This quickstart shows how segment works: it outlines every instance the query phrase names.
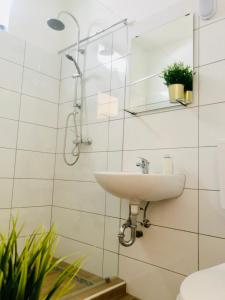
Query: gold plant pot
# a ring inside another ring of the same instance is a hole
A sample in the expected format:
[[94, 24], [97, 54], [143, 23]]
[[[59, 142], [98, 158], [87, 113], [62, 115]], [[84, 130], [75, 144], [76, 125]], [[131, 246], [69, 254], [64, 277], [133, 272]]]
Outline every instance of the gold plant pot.
[[169, 96], [171, 104], [172, 103], [176, 103], [178, 99], [179, 100], [184, 100], [184, 85], [182, 84], [173, 84], [168, 86], [169, 92]]
[[188, 90], [185, 92], [185, 103], [188, 104], [192, 103], [193, 99], [193, 92]]

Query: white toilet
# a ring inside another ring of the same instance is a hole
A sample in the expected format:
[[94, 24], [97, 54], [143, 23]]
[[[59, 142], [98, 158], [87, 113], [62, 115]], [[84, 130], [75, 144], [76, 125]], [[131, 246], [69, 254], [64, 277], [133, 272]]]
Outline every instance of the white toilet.
[[225, 300], [225, 262], [224, 264], [218, 265], [214, 267], [197, 272], [192, 274], [185, 279], [181, 285], [180, 289], [180, 293], [176, 300]]

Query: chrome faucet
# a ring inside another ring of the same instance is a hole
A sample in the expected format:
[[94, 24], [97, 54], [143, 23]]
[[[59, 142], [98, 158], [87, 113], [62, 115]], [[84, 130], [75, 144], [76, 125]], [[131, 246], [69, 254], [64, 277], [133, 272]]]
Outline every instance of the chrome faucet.
[[149, 172], [149, 161], [147, 159], [140, 157], [141, 162], [136, 163], [136, 166], [141, 168], [142, 169], [142, 173], [144, 174], [148, 174]]

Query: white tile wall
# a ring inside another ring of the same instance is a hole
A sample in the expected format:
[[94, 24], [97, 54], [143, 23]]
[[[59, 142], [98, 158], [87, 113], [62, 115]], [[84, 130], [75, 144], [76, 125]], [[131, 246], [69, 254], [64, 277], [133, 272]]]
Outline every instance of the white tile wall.
[[58, 80], [45, 75], [35, 71], [25, 68], [24, 70], [23, 89], [23, 93], [27, 95], [39, 98], [50, 101], [56, 103], [58, 103], [58, 101], [59, 81]]
[[100, 214], [104, 214], [105, 204], [105, 193], [101, 187], [97, 183], [89, 182], [68, 181], [60, 180], [56, 180], [54, 188], [54, 205], [56, 206], [63, 207], [85, 211]]
[[179, 292], [180, 285], [184, 279], [184, 276], [154, 266], [135, 260], [122, 256], [120, 256], [119, 263], [119, 276], [124, 279], [127, 283], [127, 289], [129, 293], [143, 300], [147, 300], [151, 299], [158, 300], [164, 299], [171, 300], [175, 300]]
[[[114, 33], [113, 47], [120, 55], [112, 58], [112, 64], [97, 64], [97, 58], [90, 58], [90, 69], [86, 73], [84, 112], [83, 118], [86, 125], [83, 132], [93, 139], [93, 146], [84, 147], [82, 151], [91, 153], [82, 153], [81, 158], [74, 169], [67, 168], [63, 162], [61, 154], [57, 155], [55, 179], [54, 204], [58, 212], [56, 223], [61, 219], [61, 214], [65, 214], [63, 207], [74, 210], [71, 215], [79, 216], [85, 212], [91, 220], [93, 212], [107, 217], [103, 220], [104, 230], [100, 235], [102, 244], [97, 246], [105, 252], [96, 257], [97, 266], [90, 260], [86, 266], [99, 275], [103, 271], [104, 276], [116, 275], [119, 269], [119, 275], [128, 282], [128, 292], [144, 300], [154, 300], [175, 299], [184, 276], [197, 270], [223, 261], [224, 242], [219, 238], [224, 238], [224, 218], [219, 205], [218, 194], [219, 189], [216, 162], [216, 146], [219, 140], [224, 138], [223, 104], [223, 76], [224, 62], [220, 61], [223, 50], [214, 48], [209, 54], [205, 31], [210, 31], [206, 26], [195, 32], [195, 64], [196, 68], [194, 100], [193, 108], [150, 114], [135, 119], [126, 114], [124, 122], [124, 88], [127, 47], [121, 41], [121, 35], [125, 39], [125, 32], [121, 31]], [[100, 170], [140, 172], [135, 165], [139, 156], [146, 157], [150, 162], [150, 169], [154, 172], [162, 172], [162, 158], [167, 154], [171, 155], [174, 163], [174, 172], [186, 174], [186, 181], [184, 194], [180, 198], [150, 205], [148, 216], [154, 226], [144, 231], [144, 238], [138, 240], [131, 248], [118, 247], [117, 233], [121, 216], [127, 218], [127, 202], [107, 194], [103, 196], [103, 190], [96, 191], [95, 179], [92, 175], [94, 170]], [[60, 105], [59, 128], [65, 127], [65, 119], [72, 107], [73, 91], [72, 80], [68, 77], [61, 82], [61, 101], [66, 103]], [[66, 213], [68, 226], [62, 234], [78, 241], [65, 242], [70, 245], [79, 242], [82, 246], [86, 243], [93, 245], [93, 241], [79, 236], [71, 236], [71, 217]], [[58, 131], [58, 154], [62, 151], [64, 129]], [[66, 77], [72, 72], [67, 65], [62, 74]], [[215, 256], [211, 254], [214, 244], [218, 246]], [[96, 54], [96, 45], [93, 45], [90, 57]], [[81, 231], [86, 235], [86, 228]], [[120, 254], [120, 260], [118, 265], [118, 254]], [[200, 106], [198, 108], [198, 92]], [[99, 263], [103, 267], [100, 272]], [[70, 130], [71, 138], [74, 133]], [[97, 256], [94, 252], [92, 258]], [[198, 60], [198, 50], [200, 55]]]
[[55, 152], [56, 142], [56, 129], [52, 128], [49, 128], [37, 125], [30, 124], [24, 123], [20, 123], [18, 135], [18, 149], [22, 149], [27, 150], [45, 152], [53, 153]]
[[69, 262], [73, 262], [76, 257], [84, 257], [84, 261], [82, 265], [82, 269], [100, 276], [102, 276], [102, 269], [103, 251], [102, 249], [94, 247], [90, 245], [85, 244], [63, 237], [60, 236], [60, 240], [59, 245], [57, 248], [56, 256], [61, 257], [67, 255], [72, 255], [66, 260]]
[[28, 151], [18, 150], [17, 153], [16, 162], [15, 177], [18, 178], [28, 178], [49, 179], [53, 179], [54, 169], [54, 157], [52, 154], [36, 152], [32, 152]]
[[21, 121], [29, 122], [42, 125], [45, 126], [54, 127], [54, 129], [57, 125], [57, 115], [58, 107], [56, 104], [40, 100], [39, 99], [23, 95], [21, 101], [21, 113], [20, 117]]
[[25, 179], [15, 179], [14, 184], [14, 188], [12, 206], [15, 207], [23, 207], [38, 206], [42, 206], [51, 205], [52, 201], [53, 180], [47, 180]]
[[[30, 234], [34, 228], [41, 224], [45, 225], [48, 229], [50, 223], [53, 186], [54, 160], [56, 144], [56, 131], [58, 106], [59, 80], [59, 58], [54, 54], [50, 55], [41, 50], [14, 37], [7, 33], [0, 33], [0, 39], [1, 43], [0, 56], [0, 134], [1, 138], [0, 147], [0, 194], [1, 198], [0, 209], [0, 222], [1, 230], [7, 231], [9, 227], [10, 211], [15, 215], [19, 216], [20, 224], [25, 223], [23, 235]], [[21, 94], [25, 92], [38, 98], [34, 98]], [[26, 65], [30, 69], [25, 69], [24, 64], [24, 59]], [[43, 97], [45, 100], [38, 99]]]
[[0, 53], [0, 57], [15, 63], [22, 65], [24, 60], [24, 56], [25, 42], [5, 32], [1, 32], [0, 34], [1, 46]]
[[11, 119], [18, 120], [19, 115], [19, 111], [20, 95], [17, 93], [9, 91], [4, 89], [0, 89], [0, 104], [1, 108], [0, 113], [0, 117], [8, 118]]
[[[93, 138], [93, 146], [84, 148], [79, 161], [75, 167], [71, 168], [65, 165], [61, 154], [57, 154], [56, 162], [53, 217], [59, 228], [59, 233], [64, 236], [58, 250], [58, 255], [64, 255], [77, 250], [88, 256], [84, 265], [85, 269], [101, 276], [119, 275], [128, 282], [128, 291], [142, 300], [174, 300], [184, 276], [200, 268], [204, 268], [225, 261], [224, 225], [224, 216], [219, 204], [218, 193], [219, 188], [216, 164], [216, 146], [219, 140], [224, 138], [224, 86], [223, 77], [225, 53], [224, 27], [224, 4], [219, 0], [219, 7], [223, 8], [213, 19], [214, 23], [200, 21], [200, 28], [196, 30], [195, 41], [199, 42], [199, 47], [195, 47], [195, 59], [196, 73], [195, 95], [194, 108], [150, 114], [137, 118], [124, 118], [125, 76], [127, 48], [126, 31], [122, 29], [113, 33], [112, 55], [107, 61], [98, 55], [98, 45], [89, 45], [87, 69], [85, 73], [85, 110], [84, 115], [85, 133]], [[7, 232], [11, 208], [15, 215], [18, 210], [22, 220], [27, 222], [23, 235], [29, 234], [36, 225], [43, 223], [48, 227], [50, 223], [55, 155], [55, 129], [57, 125], [59, 90], [59, 61], [57, 56], [42, 51], [27, 43], [25, 52], [25, 43], [14, 38], [5, 33], [1, 33], [0, 66], [0, 133], [1, 137], [0, 152], [0, 189], [3, 200], [0, 204], [0, 225]], [[185, 174], [187, 179], [184, 193], [180, 198], [152, 205], [149, 212], [149, 217], [154, 225], [145, 231], [143, 238], [138, 240], [133, 247], [126, 249], [121, 246], [118, 252], [117, 233], [121, 214], [123, 218], [127, 217], [127, 203], [105, 193], [95, 182], [93, 172], [108, 170], [139, 171], [135, 166], [138, 156], [145, 156], [151, 163], [150, 167], [153, 172], [159, 172], [162, 168], [161, 158], [166, 154], [170, 154], [173, 158], [175, 172]], [[67, 60], [63, 59], [60, 99], [61, 104], [73, 100], [74, 80], [69, 77], [73, 71]], [[72, 102], [60, 105], [59, 127], [63, 128], [66, 114], [72, 110]], [[58, 152], [62, 141], [63, 131], [58, 130], [59, 139]], [[111, 39], [111, 35], [105, 38], [106, 45]], [[20, 102], [21, 86], [23, 95]], [[19, 119], [19, 132], [16, 126]], [[199, 91], [199, 108], [197, 96]], [[118, 264], [118, 253], [121, 259]]]
[[0, 58], [0, 87], [3, 88], [14, 91], [19, 92], [21, 91], [22, 75], [23, 69], [22, 67], [18, 65], [7, 61]]
[[45, 51], [40, 48], [33, 45], [27, 42], [26, 49], [25, 66], [30, 68], [34, 70], [56, 78], [59, 79], [60, 75], [60, 56], [55, 53], [49, 53]]
[[131, 247], [127, 248], [120, 246], [120, 254], [127, 256], [131, 258], [140, 260], [167, 269], [186, 275], [196, 271], [198, 268], [198, 238], [197, 234], [175, 230], [170, 229], [161, 227], [152, 226], [150, 230], [143, 230], [145, 236], [141, 239], [137, 239], [136, 243]]
[[95, 214], [91, 214], [84, 212], [68, 209], [64, 209], [55, 207], [53, 210], [53, 221], [56, 223], [57, 231], [60, 235], [71, 238], [78, 241], [94, 246], [102, 248], [103, 244], [104, 221], [104, 217], [100, 215]]

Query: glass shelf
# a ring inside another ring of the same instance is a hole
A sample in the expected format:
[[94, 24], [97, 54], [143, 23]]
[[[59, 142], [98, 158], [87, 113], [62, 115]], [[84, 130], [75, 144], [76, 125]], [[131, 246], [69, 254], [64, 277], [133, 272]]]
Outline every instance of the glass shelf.
[[127, 112], [133, 115], [137, 115], [143, 113], [156, 110], [166, 109], [177, 108], [187, 106], [189, 105], [185, 103], [182, 103], [182, 101], [177, 100], [177, 103], [172, 103], [168, 100], [169, 101], [162, 101], [149, 104], [142, 105], [133, 107], [128, 107], [124, 109]]

